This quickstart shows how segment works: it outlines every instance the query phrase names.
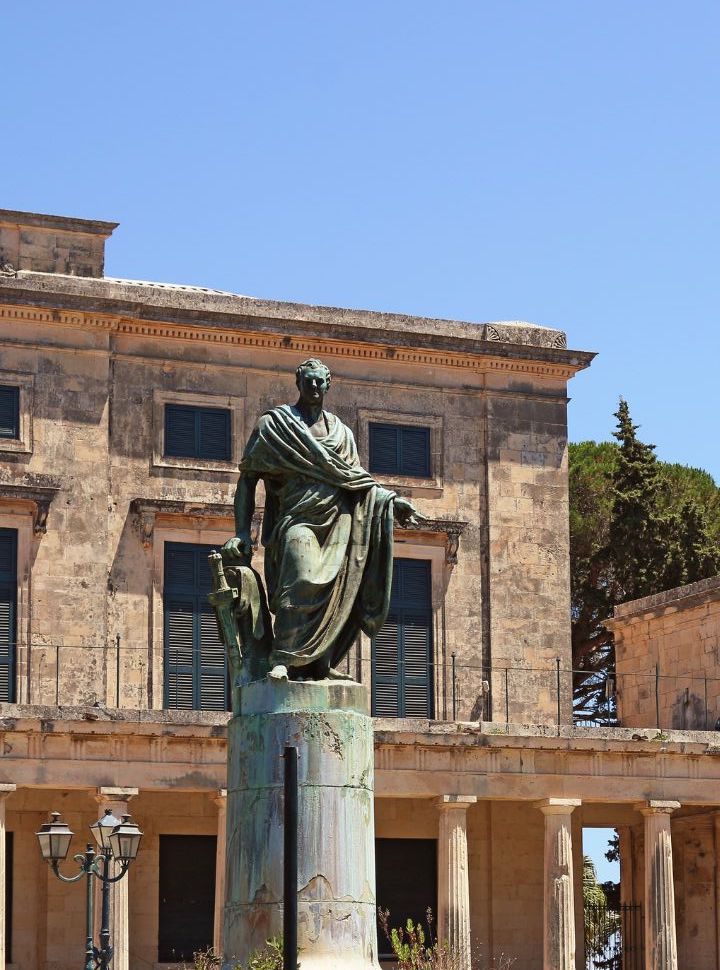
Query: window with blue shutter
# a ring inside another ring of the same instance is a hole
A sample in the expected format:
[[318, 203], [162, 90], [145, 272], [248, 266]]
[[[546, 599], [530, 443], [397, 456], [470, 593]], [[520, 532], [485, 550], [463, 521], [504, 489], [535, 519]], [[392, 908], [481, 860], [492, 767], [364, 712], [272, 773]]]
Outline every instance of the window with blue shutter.
[[373, 473], [428, 478], [431, 474], [430, 451], [430, 429], [426, 427], [387, 424], [370, 422], [369, 427], [369, 471]]
[[225, 650], [219, 636], [214, 611], [206, 598], [211, 589], [211, 576], [207, 559], [213, 546], [182, 543], [166, 543], [164, 565], [164, 706], [171, 709], [206, 710], [224, 711], [228, 709], [228, 674]]
[[165, 423], [164, 454], [168, 457], [179, 457], [221, 461], [226, 461], [232, 459], [231, 422], [231, 413], [229, 409], [172, 404], [166, 404], [164, 418]]
[[0, 529], [0, 701], [15, 702], [16, 633], [17, 589], [17, 531], [13, 529]]
[[213, 943], [216, 866], [216, 837], [199, 835], [161, 835], [159, 841], [158, 961], [172, 963], [187, 962], [192, 965], [195, 954], [205, 952]]
[[372, 712], [375, 716], [429, 718], [433, 717], [431, 570], [428, 560], [396, 559], [393, 566], [391, 602], [387, 620], [372, 642]]
[[19, 421], [19, 401], [20, 389], [16, 386], [0, 385], [0, 438], [11, 439], [18, 439], [20, 434]]

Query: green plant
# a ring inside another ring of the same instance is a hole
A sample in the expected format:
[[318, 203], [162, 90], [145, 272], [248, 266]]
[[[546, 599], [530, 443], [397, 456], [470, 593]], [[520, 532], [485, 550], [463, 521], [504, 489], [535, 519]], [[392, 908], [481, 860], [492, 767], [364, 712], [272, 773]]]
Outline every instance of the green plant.
[[[261, 950], [256, 950], [249, 958], [246, 964], [235, 964], [231, 970], [283, 970], [283, 937], [274, 937], [267, 940], [265, 947]], [[192, 970], [218, 970], [222, 962], [212, 948], [195, 953]], [[191, 970], [185, 964], [182, 970]]]
[[[441, 942], [433, 938], [433, 915], [429, 907], [426, 913], [427, 934], [423, 926], [408, 919], [405, 927], [392, 928], [389, 921], [390, 915], [388, 910], [378, 909], [378, 917], [384, 934], [390, 943], [397, 962], [397, 970], [464, 970], [466, 963], [462, 956], [452, 949], [447, 941]], [[509, 970], [515, 961], [501, 955], [499, 961], [494, 961], [490, 970]]]

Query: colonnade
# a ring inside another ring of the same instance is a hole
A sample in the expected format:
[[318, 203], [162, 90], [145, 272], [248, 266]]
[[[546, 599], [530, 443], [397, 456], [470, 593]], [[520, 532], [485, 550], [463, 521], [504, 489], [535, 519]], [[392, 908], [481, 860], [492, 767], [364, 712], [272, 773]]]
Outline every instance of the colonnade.
[[[547, 798], [534, 804], [544, 817], [544, 910], [543, 970], [576, 970], [574, 855], [571, 821], [572, 813], [582, 803], [576, 798]], [[645, 949], [645, 970], [678, 970], [670, 817], [681, 805], [675, 801], [650, 800], [634, 806], [644, 819]], [[479, 800], [474, 796], [446, 795], [438, 798], [438, 938], [445, 940], [458, 956], [462, 970], [471, 970], [471, 920], [467, 825], [468, 811]], [[113, 959], [113, 970], [129, 970], [128, 879], [123, 879], [113, 886], [111, 899]], [[220, 953], [224, 896], [226, 838], [226, 789], [221, 789], [213, 796], [218, 811], [214, 935], [214, 949]], [[128, 814], [130, 800], [139, 793], [137, 789], [101, 787], [92, 793], [100, 809], [110, 808], [117, 817]], [[5, 852], [5, 809], [7, 797], [17, 789], [15, 785], [3, 783], [0, 787], [0, 899], [4, 899], [6, 863]], [[0, 906], [0, 970], [5, 970], [5, 909]]]

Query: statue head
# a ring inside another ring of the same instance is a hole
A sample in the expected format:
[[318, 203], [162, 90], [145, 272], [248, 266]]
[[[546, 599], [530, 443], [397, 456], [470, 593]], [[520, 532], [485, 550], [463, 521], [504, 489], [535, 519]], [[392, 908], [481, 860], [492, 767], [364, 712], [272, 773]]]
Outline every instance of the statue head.
[[321, 405], [331, 382], [331, 377], [329, 368], [319, 360], [315, 358], [309, 358], [301, 363], [296, 370], [296, 382], [302, 403], [310, 405]]

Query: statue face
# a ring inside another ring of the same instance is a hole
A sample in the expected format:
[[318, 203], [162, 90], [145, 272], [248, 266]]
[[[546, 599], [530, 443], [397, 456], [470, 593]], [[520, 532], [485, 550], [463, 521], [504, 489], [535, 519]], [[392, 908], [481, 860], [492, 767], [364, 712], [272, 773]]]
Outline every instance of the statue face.
[[321, 369], [308, 369], [303, 370], [300, 374], [298, 380], [298, 385], [300, 400], [307, 405], [321, 405], [329, 387], [330, 379], [325, 370]]

